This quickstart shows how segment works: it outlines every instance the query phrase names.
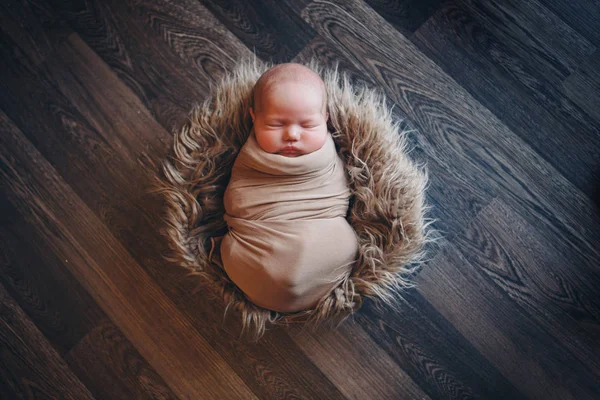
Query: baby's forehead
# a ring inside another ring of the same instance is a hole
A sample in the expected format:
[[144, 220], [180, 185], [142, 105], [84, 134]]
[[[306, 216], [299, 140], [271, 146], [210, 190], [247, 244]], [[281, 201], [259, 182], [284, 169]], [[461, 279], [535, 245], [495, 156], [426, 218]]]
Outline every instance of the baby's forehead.
[[283, 64], [280, 64], [273, 67], [266, 71], [258, 80], [266, 83], [272, 81], [285, 81], [290, 80], [306, 82], [322, 83], [323, 82], [320, 76], [314, 71], [303, 65], [295, 63], [287, 63]]
[[[316, 72], [301, 64], [294, 63], [278, 64], [271, 68], [261, 75], [253, 88], [251, 100], [251, 109], [256, 113], [261, 113], [265, 105], [271, 104], [270, 97], [268, 92], [273, 88], [278, 88], [280, 84], [288, 82], [300, 83], [310, 88], [315, 88], [314, 93], [321, 98], [323, 112], [326, 112], [328, 96], [325, 84], [321, 77]], [[311, 95], [307, 100], [314, 99]]]
[[286, 81], [282, 81], [274, 82], [268, 86], [264, 87], [262, 92], [262, 96], [264, 99], [268, 99], [272, 93], [277, 92], [285, 91], [286, 92], [294, 92], [299, 90], [299, 86], [303, 88], [308, 88], [308, 91], [302, 91], [302, 93], [306, 93], [308, 95], [320, 95], [324, 93], [323, 88], [319, 85], [313, 82], [295, 81], [288, 80]]
[[271, 89], [271, 88], [278, 87], [286, 83], [298, 83], [316, 88], [325, 93], [325, 84], [319, 75], [307, 67], [300, 64], [292, 63], [288, 63], [278, 65], [266, 71], [258, 80], [254, 88], [254, 92], [260, 97]]

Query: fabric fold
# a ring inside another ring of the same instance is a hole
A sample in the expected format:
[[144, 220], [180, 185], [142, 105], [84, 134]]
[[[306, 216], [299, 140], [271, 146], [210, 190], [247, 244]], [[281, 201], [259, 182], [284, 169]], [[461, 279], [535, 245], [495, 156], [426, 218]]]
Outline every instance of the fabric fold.
[[333, 139], [329, 132], [325, 143], [319, 150], [297, 157], [288, 157], [267, 153], [260, 148], [253, 130], [234, 162], [230, 180], [224, 195], [225, 219], [229, 229], [220, 244], [220, 252], [224, 269], [233, 282], [258, 306], [281, 312], [293, 312], [311, 308], [345, 277], [350, 273], [357, 256], [358, 244], [355, 232], [346, 219], [350, 195], [343, 163], [336, 151]]

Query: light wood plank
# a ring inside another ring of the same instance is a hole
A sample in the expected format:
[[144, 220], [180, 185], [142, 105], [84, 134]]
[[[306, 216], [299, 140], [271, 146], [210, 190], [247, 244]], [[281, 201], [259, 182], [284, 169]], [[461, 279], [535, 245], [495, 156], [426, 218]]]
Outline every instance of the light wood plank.
[[164, 381], [132, 345], [119, 329], [109, 319], [104, 319], [69, 352], [65, 357], [70, 366], [97, 398], [106, 399], [151, 399], [172, 400], [179, 399]]
[[350, 318], [336, 330], [331, 330], [317, 334], [303, 332], [299, 327], [291, 330], [294, 340], [316, 365], [339, 389], [348, 399], [367, 400], [408, 398], [413, 399], [430, 399], [411, 378], [386, 352], [382, 350], [364, 330]]

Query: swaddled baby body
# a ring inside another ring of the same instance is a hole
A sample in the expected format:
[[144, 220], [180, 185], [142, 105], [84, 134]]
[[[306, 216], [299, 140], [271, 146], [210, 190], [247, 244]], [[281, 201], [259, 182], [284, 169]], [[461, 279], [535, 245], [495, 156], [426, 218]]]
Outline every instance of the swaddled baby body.
[[342, 161], [336, 151], [334, 141], [327, 129], [326, 94], [323, 81], [316, 73], [298, 64], [281, 64], [263, 74], [254, 88], [253, 105], [250, 110], [254, 126], [250, 135], [237, 157], [232, 170], [231, 178], [224, 195], [225, 217], [229, 230], [222, 240], [220, 249], [224, 269], [233, 282], [258, 306], [281, 312], [292, 312], [313, 308], [320, 299], [336, 286], [341, 279], [349, 274], [357, 255], [358, 245], [355, 232], [345, 218], [348, 210], [350, 195]]

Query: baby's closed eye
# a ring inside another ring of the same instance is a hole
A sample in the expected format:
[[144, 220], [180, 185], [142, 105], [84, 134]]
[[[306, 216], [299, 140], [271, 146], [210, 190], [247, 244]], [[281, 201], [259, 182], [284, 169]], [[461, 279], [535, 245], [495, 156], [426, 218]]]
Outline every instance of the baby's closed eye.
[[[311, 129], [315, 128], [319, 126], [318, 124], [302, 124], [301, 127], [305, 129]], [[286, 125], [280, 124], [267, 124], [266, 126], [270, 128], [281, 128], [285, 126]]]

